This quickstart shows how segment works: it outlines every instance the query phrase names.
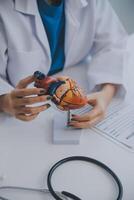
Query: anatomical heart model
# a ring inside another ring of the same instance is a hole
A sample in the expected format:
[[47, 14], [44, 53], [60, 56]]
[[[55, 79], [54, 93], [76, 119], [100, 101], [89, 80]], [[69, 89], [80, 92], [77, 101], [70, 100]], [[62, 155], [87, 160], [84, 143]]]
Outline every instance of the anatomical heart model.
[[37, 70], [34, 74], [35, 82], [35, 86], [39, 88], [44, 88], [46, 91], [46, 95], [50, 95], [52, 98], [52, 102], [55, 103], [58, 108], [62, 110], [69, 110], [81, 108], [87, 104], [87, 98], [82, 91], [75, 81], [68, 77], [64, 76], [57, 77], [47, 76], [42, 73], [38, 71]]

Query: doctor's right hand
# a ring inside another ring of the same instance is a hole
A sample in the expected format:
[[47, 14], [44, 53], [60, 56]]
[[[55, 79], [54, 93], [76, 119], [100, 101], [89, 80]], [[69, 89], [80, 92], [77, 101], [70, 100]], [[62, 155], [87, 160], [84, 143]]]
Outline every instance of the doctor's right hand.
[[50, 106], [50, 104], [46, 104], [39, 106], [30, 106], [36, 103], [39, 103], [47, 101], [51, 99], [51, 97], [47, 95], [45, 95], [45, 90], [40, 88], [27, 88], [27, 87], [30, 83], [34, 82], [34, 77], [32, 76], [30, 76], [20, 81], [14, 90], [7, 94], [0, 96], [0, 110], [3, 112], [10, 114], [18, 119], [22, 120], [23, 121], [30, 121], [36, 118], [39, 114], [41, 112], [49, 108]]

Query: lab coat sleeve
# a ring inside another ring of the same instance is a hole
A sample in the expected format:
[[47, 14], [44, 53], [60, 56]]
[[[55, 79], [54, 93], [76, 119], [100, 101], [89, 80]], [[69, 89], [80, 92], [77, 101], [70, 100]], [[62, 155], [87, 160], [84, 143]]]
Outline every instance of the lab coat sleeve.
[[11, 85], [8, 80], [6, 70], [7, 72], [7, 64], [8, 60], [7, 51], [7, 43], [4, 32], [4, 30], [1, 20], [0, 22], [0, 95], [2, 95], [10, 92], [13, 88]]
[[96, 5], [95, 14], [96, 20], [95, 35], [92, 49], [91, 50], [92, 59], [90, 65], [88, 72], [89, 82], [90, 91], [98, 89], [100, 89], [101, 85], [101, 84], [108, 83], [116, 84], [118, 85], [118, 89], [117, 96], [124, 95], [126, 92], [126, 90], [123, 83], [124, 61], [126, 54], [126, 40], [127, 34], [119, 20], [113, 9], [108, 1], [109, 0], [96, 0]]

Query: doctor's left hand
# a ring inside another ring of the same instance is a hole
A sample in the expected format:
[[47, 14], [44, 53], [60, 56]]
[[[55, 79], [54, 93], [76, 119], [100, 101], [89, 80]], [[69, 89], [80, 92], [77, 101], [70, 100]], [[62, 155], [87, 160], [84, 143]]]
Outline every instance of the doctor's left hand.
[[76, 128], [89, 128], [93, 126], [102, 120], [105, 116], [106, 111], [109, 104], [116, 91], [116, 86], [111, 84], [105, 84], [102, 89], [101, 91], [88, 95], [88, 103], [93, 106], [93, 108], [90, 112], [80, 116], [72, 115], [72, 119], [70, 123], [69, 122], [69, 126], [72, 126]]
[[[45, 104], [45, 101], [50, 100], [50, 96], [46, 95], [44, 89], [38, 88], [27, 88], [27, 86], [33, 82], [34, 82], [34, 77], [32, 76], [30, 76], [20, 81], [14, 90], [7, 94], [6, 94], [1, 97], [2, 109], [3, 112], [10, 114], [19, 119], [23, 121], [30, 121], [36, 118], [39, 114], [41, 112], [49, 108], [50, 106], [50, 104]], [[41, 103], [39, 102], [44, 102], [44, 105], [38, 106], [32, 106], [36, 103]]]

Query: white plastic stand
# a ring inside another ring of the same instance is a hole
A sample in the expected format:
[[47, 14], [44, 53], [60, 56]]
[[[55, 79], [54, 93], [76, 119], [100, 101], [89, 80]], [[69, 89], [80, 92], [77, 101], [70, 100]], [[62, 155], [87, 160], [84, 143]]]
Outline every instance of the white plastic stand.
[[53, 144], [70, 144], [75, 145], [80, 144], [80, 138], [82, 131], [81, 129], [76, 129], [69, 127], [67, 127], [67, 115], [59, 114], [54, 117], [53, 126]]

